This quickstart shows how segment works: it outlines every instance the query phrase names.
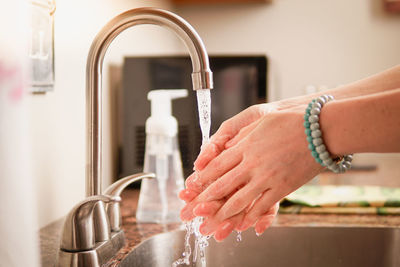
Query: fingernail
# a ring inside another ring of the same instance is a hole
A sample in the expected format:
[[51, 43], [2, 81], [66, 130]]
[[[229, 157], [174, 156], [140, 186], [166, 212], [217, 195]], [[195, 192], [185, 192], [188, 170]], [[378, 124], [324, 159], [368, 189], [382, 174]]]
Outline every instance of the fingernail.
[[267, 223], [260, 223], [262, 224], [257, 224], [255, 227], [255, 231], [257, 236], [261, 236], [264, 233], [268, 226]]
[[255, 230], [257, 236], [261, 236], [265, 230], [266, 228], [266, 226], [262, 225], [256, 225]]
[[205, 212], [206, 205], [203, 203], [201, 203], [197, 205], [193, 210], [194, 215], [197, 216], [204, 216]]
[[230, 221], [225, 221], [227, 222], [223, 222], [219, 229], [219, 230], [226, 231], [228, 229], [232, 228], [233, 225], [232, 224]]
[[202, 235], [210, 235], [212, 232], [212, 230], [209, 224], [206, 223], [208, 222], [204, 222], [201, 226], [200, 224], [199, 230]]
[[182, 200], [186, 200], [188, 197], [188, 190], [186, 189], [182, 190], [179, 192], [179, 193], [178, 197]]
[[201, 192], [202, 190], [202, 185], [198, 183], [196, 179], [186, 180], [186, 185], [187, 189], [191, 189], [195, 191]]
[[214, 235], [214, 239], [219, 242], [220, 242], [225, 239], [225, 238], [229, 236], [229, 235], [233, 230], [234, 226], [233, 225], [230, 221], [225, 221], [227, 222], [223, 222], [218, 228], [215, 234]]
[[188, 202], [189, 202], [195, 198], [197, 194], [192, 190], [187, 189], [183, 189], [185, 190], [180, 191], [179, 196], [180, 199], [185, 201]]
[[250, 227], [251, 227], [251, 223], [248, 221], [245, 221], [241, 222], [239, 226], [238, 225], [237, 230], [241, 231], [245, 231], [246, 230]]
[[274, 216], [270, 215], [272, 216], [268, 216], [261, 221], [256, 224], [255, 229], [257, 235], [259, 236], [263, 233], [264, 233], [266, 229], [270, 226], [271, 226], [272, 222], [273, 222]]
[[181, 210], [180, 216], [183, 221], [188, 221], [192, 219], [193, 215], [192, 210], [191, 211], [190, 207], [186, 206]]

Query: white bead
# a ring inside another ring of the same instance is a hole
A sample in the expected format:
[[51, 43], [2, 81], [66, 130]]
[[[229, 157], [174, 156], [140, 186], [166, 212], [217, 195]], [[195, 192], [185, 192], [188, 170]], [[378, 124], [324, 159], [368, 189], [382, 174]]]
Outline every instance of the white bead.
[[319, 115], [320, 113], [320, 109], [318, 108], [312, 108], [310, 112], [311, 115]]
[[328, 165], [328, 168], [333, 169], [337, 168], [337, 164], [334, 162], [331, 163], [333, 164]]
[[346, 167], [347, 170], [351, 168], [351, 162], [345, 160], [343, 163], [343, 166]]
[[346, 162], [347, 161], [351, 163], [353, 159], [353, 157], [350, 153], [350, 155], [346, 155], [344, 158]]
[[309, 122], [312, 123], [318, 122], [319, 121], [319, 117], [316, 115], [311, 115], [309, 118]]
[[324, 100], [326, 104], [329, 100], [328, 96], [326, 95], [325, 95], [320, 96], [324, 99]]
[[319, 154], [320, 159], [323, 160], [323, 161], [328, 159], [329, 158], [330, 158], [329, 152], [325, 151], [324, 152]]
[[333, 162], [332, 158], [328, 157], [330, 158], [328, 158], [324, 160], [323, 159], [323, 163], [327, 166], [331, 165]]
[[322, 144], [323, 142], [324, 141], [320, 138], [316, 138], [312, 140], [314, 141], [313, 142], [314, 146], [318, 146]]
[[324, 98], [320, 97], [319, 96], [316, 100], [317, 103], [321, 104], [322, 107], [326, 102]]
[[319, 129], [317, 130], [315, 130], [311, 132], [311, 136], [314, 138], [318, 138], [321, 137], [322, 133]]
[[320, 153], [319, 154], [323, 153], [326, 149], [326, 148], [324, 144], [319, 145], [321, 146], [316, 147], [316, 152]]
[[316, 108], [321, 109], [322, 107], [322, 105], [320, 103], [316, 102], [314, 102], [311, 108]]
[[336, 173], [339, 173], [339, 168], [337, 164], [335, 163], [332, 164], [327, 167], [332, 171]]
[[310, 123], [310, 128], [312, 131], [315, 130], [319, 129], [319, 127], [320, 127], [318, 122], [316, 122], [311, 124]]

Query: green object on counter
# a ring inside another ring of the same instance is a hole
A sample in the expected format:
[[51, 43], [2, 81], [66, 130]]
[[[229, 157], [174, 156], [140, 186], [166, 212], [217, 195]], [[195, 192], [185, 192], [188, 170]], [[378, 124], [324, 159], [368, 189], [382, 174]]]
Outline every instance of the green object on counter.
[[373, 186], [335, 186], [331, 185], [325, 186], [305, 185], [289, 195], [281, 201], [280, 213], [303, 213], [326, 214], [366, 214], [389, 215], [400, 215], [400, 188], [392, 188]]

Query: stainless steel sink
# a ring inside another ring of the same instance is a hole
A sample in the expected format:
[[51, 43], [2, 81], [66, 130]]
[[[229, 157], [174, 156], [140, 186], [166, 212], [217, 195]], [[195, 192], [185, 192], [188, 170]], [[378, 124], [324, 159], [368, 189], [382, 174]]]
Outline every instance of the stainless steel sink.
[[[218, 243], [211, 239], [206, 254], [206, 267], [266, 267], [328, 267], [332, 266], [361, 267], [391, 267], [400, 266], [400, 228], [339, 227], [272, 227], [258, 238], [251, 229], [242, 234], [242, 242], [237, 242], [235, 233], [222, 243]], [[171, 266], [172, 262], [180, 257], [183, 251], [184, 231], [175, 231], [157, 235], [143, 242], [132, 251], [121, 264], [121, 266], [139, 267], [162, 267]], [[192, 266], [201, 266], [200, 263]]]

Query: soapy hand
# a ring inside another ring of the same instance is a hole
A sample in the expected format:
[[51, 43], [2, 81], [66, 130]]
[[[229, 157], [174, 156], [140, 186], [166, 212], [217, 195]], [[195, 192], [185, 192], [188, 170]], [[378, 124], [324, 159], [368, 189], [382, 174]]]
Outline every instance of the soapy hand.
[[[258, 124], [261, 118], [269, 112], [279, 109], [279, 105], [274, 103], [270, 104], [264, 104], [254, 105], [246, 109], [235, 116], [223, 122], [216, 133], [211, 138], [209, 142], [202, 147], [200, 154], [194, 163], [194, 169], [198, 171], [202, 170], [208, 163], [226, 149], [229, 148], [228, 143], [233, 144], [232, 139], [239, 140], [238, 136], [243, 136]], [[207, 186], [197, 187], [193, 181], [195, 178], [195, 173], [194, 173], [186, 179], [186, 189], [179, 193], [182, 200], [190, 201], [198, 195]]]
[[[280, 109], [281, 108], [278, 102], [273, 103], [253, 105], [232, 118], [224, 122], [215, 134], [211, 138], [210, 142], [202, 148], [201, 152], [195, 163], [195, 170], [202, 170], [208, 163], [211, 160], [220, 154], [221, 152], [229, 147], [226, 143], [234, 144], [233, 139], [237, 141], [257, 125], [260, 119], [269, 112]], [[192, 182], [196, 174], [192, 174], [186, 181], [187, 188], [180, 192], [180, 198], [187, 202], [193, 200], [202, 191], [205, 186], [197, 187]], [[279, 207], [278, 202], [272, 209], [262, 216], [256, 226], [256, 232], [261, 233], [270, 226], [278, 210]], [[223, 203], [222, 201], [215, 201], [217, 202], [203, 203], [194, 211], [197, 216], [209, 217], [215, 213]], [[225, 231], [227, 236], [233, 229]], [[216, 233], [216, 240], [220, 236]], [[244, 218], [244, 211], [241, 217]]]
[[[244, 133], [243, 130], [248, 128], [248, 131], [256, 126], [261, 118], [270, 112], [279, 109], [279, 104], [275, 103], [270, 103], [268, 104], [260, 104], [251, 106], [233, 117], [223, 122], [215, 134], [210, 138], [210, 142], [205, 145], [202, 149], [197, 159], [194, 163], [195, 170], [202, 170], [208, 163], [222, 152], [226, 148], [226, 144], [240, 133]], [[191, 179], [186, 181], [190, 183]]]
[[[262, 233], [270, 224], [277, 210], [279, 200], [312, 178], [323, 169], [314, 161], [307, 147], [303, 124], [303, 115], [305, 107], [272, 112], [267, 114], [260, 112], [258, 117], [253, 115], [247, 122], [245, 114], [240, 114], [224, 123], [208, 145], [202, 151], [195, 164], [198, 176], [193, 175], [187, 179], [187, 189], [181, 192], [180, 197], [188, 202], [181, 213], [181, 219], [190, 220], [195, 216], [205, 216], [206, 218], [200, 229], [201, 233], [205, 235], [213, 234], [217, 240], [222, 240], [234, 229], [242, 231], [254, 225], [257, 233]], [[254, 105], [252, 114], [257, 114], [254, 110], [258, 107]], [[228, 133], [224, 136], [219, 133]]]

